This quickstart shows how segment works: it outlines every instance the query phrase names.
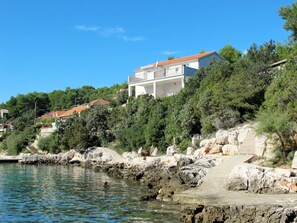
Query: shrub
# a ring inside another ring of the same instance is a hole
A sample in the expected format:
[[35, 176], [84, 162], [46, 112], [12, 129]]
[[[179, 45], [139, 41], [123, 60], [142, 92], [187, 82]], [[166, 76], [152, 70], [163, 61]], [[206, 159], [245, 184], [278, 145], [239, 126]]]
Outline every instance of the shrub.
[[39, 149], [43, 150], [41, 151], [46, 151], [52, 153], [56, 153], [60, 152], [60, 150], [57, 144], [56, 135], [54, 132], [53, 134], [49, 135], [50, 136], [40, 138], [38, 144]]

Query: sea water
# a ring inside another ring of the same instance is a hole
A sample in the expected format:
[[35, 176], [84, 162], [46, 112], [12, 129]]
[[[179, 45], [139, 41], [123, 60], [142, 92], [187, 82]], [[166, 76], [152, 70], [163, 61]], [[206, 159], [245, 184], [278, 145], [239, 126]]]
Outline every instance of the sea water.
[[[103, 173], [96, 173], [91, 170], [73, 166], [22, 165], [18, 164], [0, 164], [0, 222], [172, 222], [170, 223], [178, 222], [176, 212], [158, 205], [152, 205], [139, 199], [144, 192], [142, 187], [135, 182], [129, 182], [112, 178]], [[104, 182], [108, 182], [108, 187], [104, 186]]]

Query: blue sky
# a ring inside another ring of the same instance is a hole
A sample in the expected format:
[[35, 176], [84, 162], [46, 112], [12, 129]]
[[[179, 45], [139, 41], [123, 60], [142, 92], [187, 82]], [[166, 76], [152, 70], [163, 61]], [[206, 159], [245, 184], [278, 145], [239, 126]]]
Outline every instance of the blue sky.
[[128, 75], [132, 75], [135, 68], [157, 61], [166, 60], [168, 56], [180, 57], [198, 53], [202, 50], [211, 51], [220, 49], [226, 45], [231, 44], [240, 51], [244, 51], [250, 47], [252, 43], [261, 44], [271, 39], [285, 43], [290, 33], [282, 29], [284, 22], [278, 14], [280, 6], [287, 6], [295, 1], [283, 0], [276, 1], [266, 0], [223, 0], [202, 1], [198, 0], [0, 0], [0, 102], [6, 102], [10, 97], [35, 91], [40, 92], [48, 92], [59, 89], [64, 90], [67, 86], [74, 88], [90, 85], [97, 88], [125, 82]]

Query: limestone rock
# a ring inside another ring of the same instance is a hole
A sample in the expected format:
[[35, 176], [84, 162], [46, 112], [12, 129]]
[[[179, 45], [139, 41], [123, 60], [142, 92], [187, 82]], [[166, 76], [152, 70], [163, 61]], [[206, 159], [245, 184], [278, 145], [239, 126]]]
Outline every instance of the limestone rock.
[[177, 151], [176, 150], [176, 146], [174, 145], [170, 146], [169, 146], [166, 151], [166, 155], [169, 156], [173, 156]]
[[76, 151], [73, 157], [73, 158], [68, 162], [73, 164], [74, 163], [81, 163], [83, 159], [83, 157], [81, 153], [77, 152]]
[[155, 147], [151, 148], [151, 150], [150, 155], [153, 156], [157, 156], [158, 150], [158, 148], [156, 147]]
[[197, 185], [200, 179], [204, 177], [207, 173], [207, 171], [205, 167], [199, 166], [195, 164], [191, 164], [183, 167], [182, 166], [179, 172], [179, 176], [183, 183], [186, 183], [195, 186]]
[[192, 146], [194, 146], [198, 147], [201, 140], [201, 135], [200, 134], [196, 134], [192, 136], [194, 137], [191, 138], [192, 142]]
[[99, 147], [90, 147], [92, 148], [88, 148], [83, 155], [84, 159], [93, 162], [109, 162], [113, 161], [114, 162], [118, 162], [123, 160], [123, 157], [117, 153], [113, 150], [107, 148]]
[[226, 144], [228, 145], [224, 145], [222, 148], [222, 151], [224, 155], [235, 155], [238, 151], [238, 146], [229, 144]]
[[295, 169], [297, 169], [297, 151], [295, 151], [294, 156], [292, 163], [292, 166], [291, 167]]
[[248, 125], [244, 125], [243, 127], [239, 129], [238, 133], [238, 137], [237, 137], [239, 144], [243, 143], [244, 141], [247, 137], [250, 132], [250, 128], [252, 128]]
[[226, 186], [227, 190], [244, 190], [255, 193], [295, 193], [297, 189], [297, 181], [296, 177], [290, 177], [293, 175], [295, 176], [295, 173], [293, 173], [289, 170], [285, 170], [260, 167], [247, 164], [241, 164], [243, 165], [236, 166], [231, 172], [228, 178]]
[[266, 135], [258, 135], [260, 136], [256, 136], [255, 141], [255, 154], [258, 156], [263, 157], [264, 155], [267, 142], [268, 138]]
[[140, 155], [142, 154], [143, 150], [143, 148], [141, 147], [139, 148], [137, 153]]
[[193, 155], [193, 154], [195, 150], [193, 147], [188, 147], [186, 151], [186, 155]]
[[220, 147], [216, 148], [214, 148], [209, 151], [208, 154], [218, 154], [222, 152], [222, 148]]
[[122, 155], [123, 158], [128, 161], [132, 160], [140, 156], [139, 155], [139, 154], [134, 151], [130, 152], [124, 152]]
[[199, 158], [203, 156], [204, 155], [204, 151], [203, 153], [202, 149], [198, 149], [194, 151], [193, 155], [195, 158]]
[[238, 145], [238, 138], [237, 140], [238, 135], [238, 131], [231, 131], [230, 133], [229, 131], [228, 139], [228, 143], [232, 145]]
[[228, 144], [228, 142], [229, 132], [225, 130], [218, 130], [216, 133], [216, 143], [222, 145]]

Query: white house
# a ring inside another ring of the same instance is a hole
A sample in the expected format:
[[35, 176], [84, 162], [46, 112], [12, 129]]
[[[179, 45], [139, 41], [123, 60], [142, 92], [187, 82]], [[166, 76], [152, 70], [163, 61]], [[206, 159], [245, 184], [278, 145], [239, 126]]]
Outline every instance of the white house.
[[[148, 94], [152, 95], [156, 98], [170, 96], [175, 94], [184, 87], [184, 84], [187, 79], [195, 74], [201, 67], [207, 67], [212, 60], [221, 59], [220, 55], [215, 51], [193, 55], [155, 63], [140, 67], [135, 70], [135, 75], [128, 77], [129, 92], [129, 96], [133, 96], [138, 97], [139, 95]], [[132, 95], [134, 90], [136, 95]]]
[[0, 109], [0, 116], [2, 119], [6, 117], [6, 115], [10, 112], [6, 109]]

